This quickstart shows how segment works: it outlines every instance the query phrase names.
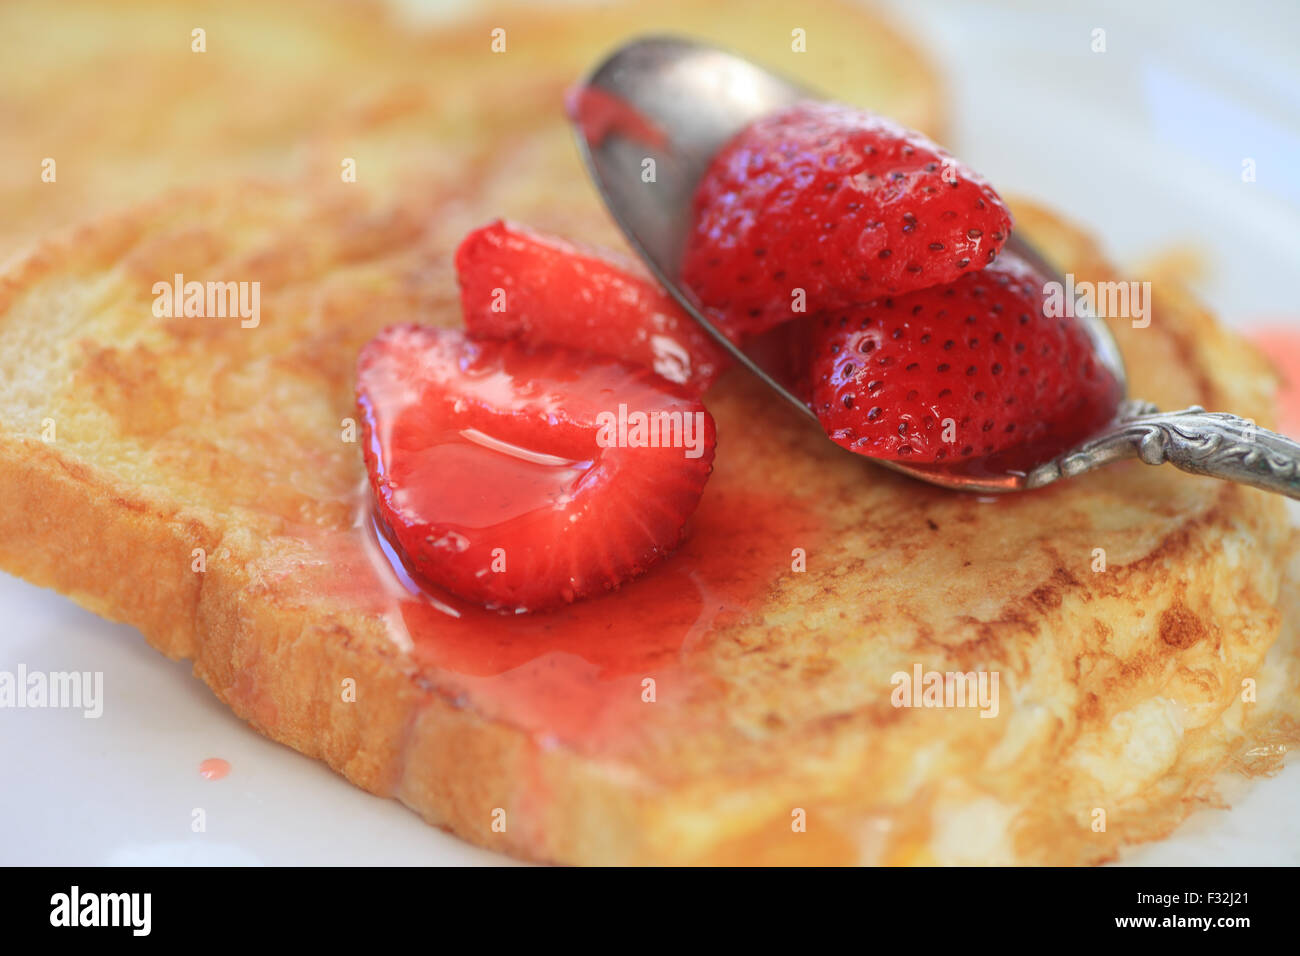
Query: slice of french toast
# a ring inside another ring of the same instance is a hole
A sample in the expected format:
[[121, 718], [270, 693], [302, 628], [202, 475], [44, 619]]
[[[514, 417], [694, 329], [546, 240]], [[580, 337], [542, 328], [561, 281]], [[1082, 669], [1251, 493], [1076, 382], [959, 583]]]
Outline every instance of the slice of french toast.
[[[1131, 463], [1036, 493], [989, 500], [928, 488], [846, 455], [735, 372], [708, 395], [720, 436], [716, 470], [682, 552], [616, 594], [548, 615], [511, 618], [436, 605], [409, 592], [370, 529], [352, 394], [356, 351], [379, 327], [403, 320], [454, 326], [459, 320], [449, 256], [461, 227], [441, 199], [377, 206], [363, 193], [245, 185], [178, 193], [43, 243], [0, 280], [0, 422], [0, 566], [138, 628], [165, 654], [194, 659], [196, 674], [252, 726], [474, 841], [533, 859], [586, 862], [939, 860], [1073, 862], [1107, 859], [1121, 843], [1167, 831], [1210, 772], [1245, 748], [1203, 745], [1243, 719], [1242, 688], [1278, 635], [1277, 599], [1286, 535], [1280, 502], [1259, 492]], [[1117, 328], [1137, 393], [1170, 407], [1197, 401], [1268, 419], [1268, 378], [1258, 357], [1188, 301], [1159, 292], [1150, 328]], [[260, 283], [260, 319], [154, 316], [155, 284], [178, 275]], [[998, 673], [1000, 697], [989, 720], [970, 708], [895, 708], [893, 675], [921, 671]], [[1090, 242], [1042, 212], [1018, 206], [1019, 225], [1082, 279], [1112, 276]], [[1110, 819], [1104, 833], [1091, 829], [1097, 808]]]
[[[295, 157], [266, 163], [278, 180], [251, 182], [238, 177], [296, 138], [270, 129], [242, 137], [195, 131], [180, 156], [212, 151], [203, 186], [172, 192], [42, 241], [0, 276], [0, 567], [140, 628], [148, 640], [195, 671], [238, 714], [266, 735], [324, 761], [357, 785], [401, 800], [429, 821], [519, 857], [575, 863], [757, 862], [1092, 862], [1170, 831], [1224, 766], [1263, 773], [1294, 742], [1294, 669], [1263, 658], [1281, 632], [1277, 606], [1289, 541], [1280, 502], [1261, 493], [1132, 462], [1028, 495], [984, 500], [915, 484], [843, 453], [739, 373], [728, 375], [707, 397], [718, 426], [716, 469], [684, 547], [656, 571], [609, 596], [550, 614], [507, 618], [426, 599], [372, 533], [353, 400], [356, 351], [385, 324], [460, 322], [450, 254], [464, 231], [498, 215], [590, 242], [612, 242], [614, 232], [579, 167], [560, 113], [561, 89], [619, 37], [654, 21], [623, 14], [531, 21], [536, 41], [491, 60], [484, 34], [495, 17], [415, 43], [424, 57], [341, 35], [302, 45], [323, 103], [355, 77], [353, 53], [382, 78]], [[1136, 395], [1173, 408], [1198, 401], [1268, 423], [1271, 377], [1261, 360], [1176, 287], [1160, 284], [1149, 328], [1116, 325]], [[1091, 240], [1038, 208], [1016, 204], [1018, 226], [1080, 280], [1114, 277]], [[895, 707], [898, 674], [997, 674], [998, 695], [975, 707]], [[160, 315], [159, 282], [258, 283], [256, 315]], [[89, 205], [153, 191], [126, 172], [139, 144], [88, 131], [105, 162], [119, 162], [120, 185], [78, 186]], [[808, 77], [819, 86], [923, 126], [875, 74]], [[697, 30], [779, 66], [752, 39], [772, 25], [761, 14], [715, 20]], [[848, 29], [819, 31], [845, 53], [870, 40]], [[410, 102], [397, 95], [418, 67], [456, 94], [414, 82]], [[359, 154], [357, 183], [343, 183], [339, 158]], [[827, 25], [866, 15], [815, 5]], [[238, 5], [245, 29], [283, 37]], [[39, 200], [16, 201], [29, 232]], [[234, 117], [214, 89], [204, 107]], [[1259, 696], [1243, 701], [1243, 681], [1257, 681]], [[842, 75], [871, 59], [843, 58]], [[693, 6], [671, 7], [688, 27]]]

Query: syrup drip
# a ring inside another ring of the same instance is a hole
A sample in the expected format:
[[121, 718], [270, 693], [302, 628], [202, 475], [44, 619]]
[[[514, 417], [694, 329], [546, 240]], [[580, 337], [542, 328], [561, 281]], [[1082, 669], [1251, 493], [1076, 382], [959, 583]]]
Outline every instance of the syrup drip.
[[209, 780], [218, 780], [227, 776], [231, 769], [228, 761], [220, 758], [209, 758], [202, 761], [199, 766], [199, 771], [200, 775]]

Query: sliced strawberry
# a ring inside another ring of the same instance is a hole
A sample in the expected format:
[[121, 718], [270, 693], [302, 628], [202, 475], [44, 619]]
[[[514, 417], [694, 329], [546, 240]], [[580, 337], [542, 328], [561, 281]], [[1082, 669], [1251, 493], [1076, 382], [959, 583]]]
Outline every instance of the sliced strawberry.
[[[546, 608], [614, 587], [644, 572], [678, 544], [711, 470], [715, 443], [714, 421], [699, 401], [649, 371], [555, 347], [529, 349], [517, 343], [475, 341], [456, 331], [397, 325], [382, 332], [362, 350], [358, 370], [358, 401], [364, 422], [365, 457], [378, 510], [414, 570], [430, 582], [490, 607], [520, 611]], [[636, 412], [660, 425], [658, 447], [637, 447]], [[621, 406], [632, 426], [622, 447], [614, 426]]]
[[808, 315], [947, 282], [987, 266], [1001, 249], [1011, 226], [1010, 214], [990, 185], [925, 137], [864, 111], [832, 103], [805, 103], [762, 119], [748, 127], [720, 151], [702, 179], [694, 199], [695, 221], [683, 261], [683, 278], [706, 307], [718, 311], [729, 330], [746, 336], [792, 318], [801, 303]]
[[1039, 449], [1062, 447], [1095, 431], [1112, 417], [1122, 394], [1114, 377], [1096, 357], [1090, 337], [1076, 319], [1047, 317], [1044, 308], [1044, 277], [1014, 255], [1004, 254], [994, 266], [944, 285], [821, 315], [814, 333], [813, 406], [831, 438], [846, 448], [872, 457], [917, 463], [971, 460], [1015, 448]]
[[610, 356], [650, 368], [669, 380], [703, 392], [729, 363], [724, 352], [654, 280], [635, 267], [513, 224], [498, 221], [472, 232], [462, 242], [455, 256], [466, 326], [476, 335], [499, 339], [521, 338], [535, 344], [548, 343]]

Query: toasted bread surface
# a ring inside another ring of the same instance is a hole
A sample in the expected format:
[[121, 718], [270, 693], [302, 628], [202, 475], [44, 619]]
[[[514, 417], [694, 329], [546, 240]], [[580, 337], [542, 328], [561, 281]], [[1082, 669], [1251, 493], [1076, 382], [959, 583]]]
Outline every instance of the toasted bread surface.
[[[510, 620], [411, 592], [370, 527], [353, 401], [355, 353], [375, 331], [393, 322], [460, 323], [450, 254], [465, 229], [505, 215], [588, 242], [612, 242], [612, 230], [578, 167], [559, 113], [558, 92], [613, 39], [593, 21], [534, 21], [547, 38], [503, 81], [486, 55], [456, 77], [503, 113], [466, 112], [420, 132], [418, 108], [382, 133], [356, 132], [385, 173], [344, 185], [328, 148], [313, 154], [320, 170], [254, 182], [237, 177], [255, 150], [231, 151], [232, 176], [164, 195], [42, 241], [0, 277], [0, 567], [65, 593], [104, 616], [132, 622], [165, 654], [193, 659], [196, 674], [253, 727], [474, 842], [532, 859], [579, 863], [753, 862], [1100, 862], [1128, 843], [1164, 835], [1208, 793], [1208, 780], [1224, 766], [1263, 773], [1297, 734], [1286, 703], [1243, 704], [1242, 680], [1257, 678], [1277, 702], [1294, 671], [1263, 659], [1280, 634], [1279, 592], [1289, 539], [1280, 502], [1262, 493], [1131, 462], [1031, 494], [985, 499], [924, 487], [845, 454], [735, 370], [707, 396], [720, 436], [715, 473], [682, 551], [645, 579], [558, 613]], [[1158, 288], [1150, 328], [1116, 324], [1135, 394], [1172, 408], [1196, 402], [1269, 421], [1271, 379], [1261, 359], [1174, 286]], [[997, 673], [1001, 693], [994, 718], [971, 708], [895, 708], [893, 675], [922, 671]], [[186, 279], [260, 283], [260, 319], [154, 315], [154, 283]], [[1081, 280], [1115, 277], [1091, 240], [1039, 208], [1013, 203], [1019, 227]], [[909, 119], [885, 87], [854, 98]], [[451, 31], [435, 40], [471, 60]]]

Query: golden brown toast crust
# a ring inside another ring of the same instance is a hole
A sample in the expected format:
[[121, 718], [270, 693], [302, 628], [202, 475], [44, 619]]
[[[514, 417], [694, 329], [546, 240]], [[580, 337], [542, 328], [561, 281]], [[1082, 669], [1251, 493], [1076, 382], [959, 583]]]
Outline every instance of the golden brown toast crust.
[[[403, 57], [374, 92], [374, 131], [350, 118], [314, 152], [318, 173], [260, 185], [234, 180], [171, 194], [44, 242], [0, 278], [0, 567], [64, 592], [102, 615], [132, 622], [165, 654], [194, 659], [195, 673], [252, 726], [475, 842], [528, 858], [569, 862], [1093, 862], [1168, 831], [1204, 793], [1209, 774], [1231, 760], [1258, 772], [1274, 758], [1239, 758], [1254, 740], [1293, 740], [1295, 728], [1240, 704], [1241, 679], [1279, 680], [1260, 660], [1278, 635], [1277, 597], [1287, 536], [1280, 503], [1261, 493], [1131, 463], [1030, 495], [988, 501], [920, 486], [842, 453], [735, 372], [707, 397], [720, 431], [716, 470], [684, 550], [647, 579], [547, 620], [456, 624], [404, 599], [357, 518], [363, 474], [358, 446], [346, 440], [356, 351], [381, 326], [400, 321], [459, 323], [450, 252], [465, 229], [505, 215], [588, 242], [611, 241], [612, 229], [582, 176], [558, 112], [557, 93], [626, 19], [534, 23], [545, 39], [509, 66], [464, 53], [481, 24], [426, 41], [445, 45], [467, 87], [488, 91], [471, 112], [443, 114], [450, 100], [402, 109]], [[1271, 381], [1258, 357], [1174, 287], [1160, 287], [1150, 329], [1116, 327], [1137, 394], [1171, 408], [1197, 401], [1268, 421]], [[995, 669], [1003, 680], [1000, 716], [891, 707], [891, 675], [920, 663], [928, 671]], [[226, 318], [154, 319], [150, 286], [179, 272], [191, 278], [261, 282], [262, 323], [252, 330]], [[1090, 241], [1042, 211], [1017, 203], [1018, 225], [1081, 279], [1113, 275]], [[334, 159], [358, 135], [383, 173], [343, 186]], [[886, 89], [873, 105], [916, 123]], [[808, 812], [808, 832], [791, 833], [793, 809]], [[654, 705], [640, 699], [645, 676], [659, 682]], [[240, 171], [250, 156], [236, 148], [223, 154]], [[613, 642], [594, 630], [603, 619], [619, 629]], [[793, 549], [806, 551], [807, 571], [791, 569]], [[1108, 812], [1105, 832], [1091, 828], [1096, 807]], [[1107, 571], [1094, 573], [1095, 548], [1106, 550]]]

